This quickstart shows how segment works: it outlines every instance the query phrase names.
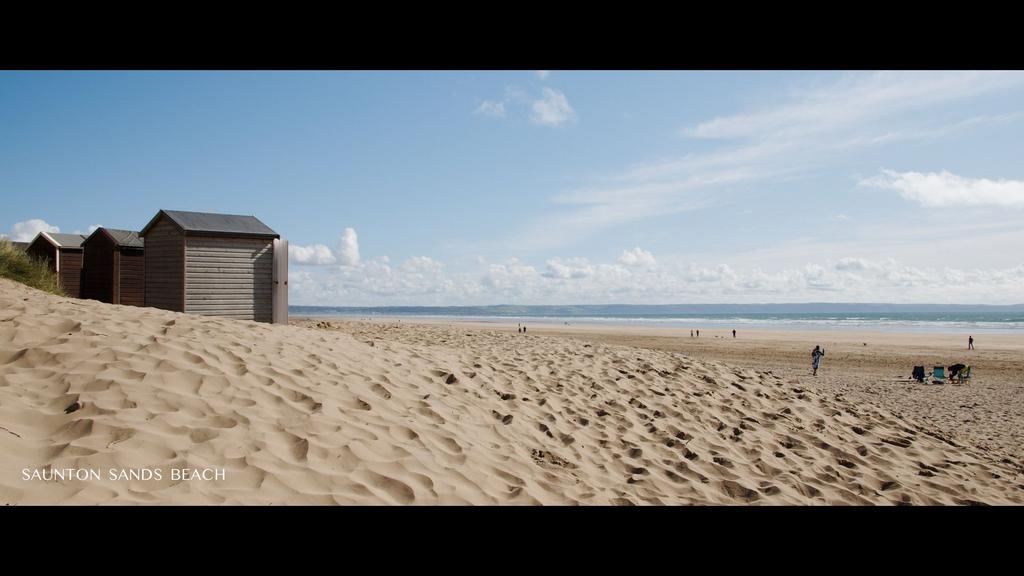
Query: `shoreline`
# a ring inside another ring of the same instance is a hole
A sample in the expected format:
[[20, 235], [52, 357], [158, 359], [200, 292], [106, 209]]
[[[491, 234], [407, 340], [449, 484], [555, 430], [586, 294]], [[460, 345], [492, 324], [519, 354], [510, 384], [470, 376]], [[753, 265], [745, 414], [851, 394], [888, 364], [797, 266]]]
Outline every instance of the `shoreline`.
[[290, 317], [347, 320], [406, 320], [414, 322], [462, 322], [498, 325], [513, 323], [524, 323], [550, 325], [592, 326], [622, 328], [654, 328], [687, 331], [691, 329], [718, 330], [801, 332], [863, 332], [961, 335], [965, 338], [973, 334], [996, 335], [1024, 335], [1024, 322], [1013, 320], [1000, 321], [978, 320], [940, 320], [881, 318], [874, 319], [850, 317], [846, 318], [761, 318], [738, 316], [733, 318], [701, 317], [590, 316], [493, 316], [418, 314], [382, 314], [290, 313]]
[[[953, 353], [959, 348], [967, 352], [967, 333], [956, 332], [837, 329], [737, 328], [737, 339], [732, 337], [731, 328], [700, 328], [701, 337], [691, 337], [689, 328], [662, 326], [594, 323], [582, 322], [565, 324], [547, 321], [527, 322], [528, 330], [537, 333], [565, 335], [608, 335], [681, 339], [692, 342], [770, 340], [816, 343], [828, 342], [835, 344], [844, 343], [878, 345], [890, 345], [913, 341], [931, 347], [937, 346], [946, 347]], [[390, 323], [396, 322], [426, 326], [455, 325], [481, 329], [495, 329], [501, 331], [515, 331], [520, 319], [504, 320], [408, 316], [322, 316], [305, 314], [291, 316], [290, 321], [320, 321]], [[982, 337], [975, 336], [975, 348], [993, 351], [1024, 351], [1024, 333], [998, 333], [978, 332]]]

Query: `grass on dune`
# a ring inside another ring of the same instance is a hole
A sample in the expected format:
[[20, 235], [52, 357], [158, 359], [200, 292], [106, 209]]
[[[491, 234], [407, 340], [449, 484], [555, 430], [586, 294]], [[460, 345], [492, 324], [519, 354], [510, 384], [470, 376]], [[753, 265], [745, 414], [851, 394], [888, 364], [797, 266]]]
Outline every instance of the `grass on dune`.
[[57, 274], [50, 270], [46, 262], [32, 257], [12, 244], [6, 239], [0, 239], [0, 277], [7, 278], [50, 293], [62, 296], [66, 295]]

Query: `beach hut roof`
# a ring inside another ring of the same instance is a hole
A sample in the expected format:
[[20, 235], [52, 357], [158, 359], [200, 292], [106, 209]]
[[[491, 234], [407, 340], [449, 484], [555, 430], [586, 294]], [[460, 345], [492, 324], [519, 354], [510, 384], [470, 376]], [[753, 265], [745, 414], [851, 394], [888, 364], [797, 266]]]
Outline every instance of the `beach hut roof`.
[[60, 248], [81, 248], [82, 244], [86, 238], [84, 235], [78, 234], [51, 233], [49, 232], [40, 232], [39, 235], [45, 238], [52, 244]]
[[278, 234], [254, 216], [168, 210], [160, 210], [156, 216], [146, 225], [139, 234], [144, 237], [150, 227], [154, 225], [162, 215], [167, 217], [187, 234], [201, 234], [279, 238]]
[[140, 237], [138, 232], [127, 230], [100, 227], [92, 234], [103, 233], [109, 236], [117, 247], [144, 248], [144, 240]]

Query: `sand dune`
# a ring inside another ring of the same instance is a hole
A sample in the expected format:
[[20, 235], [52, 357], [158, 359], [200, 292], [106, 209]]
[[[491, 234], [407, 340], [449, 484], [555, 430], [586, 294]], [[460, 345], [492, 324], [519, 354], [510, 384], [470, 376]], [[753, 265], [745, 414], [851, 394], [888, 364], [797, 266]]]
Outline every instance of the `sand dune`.
[[[1024, 485], [1017, 463], [998, 461], [919, 422], [791, 383], [774, 374], [692, 359], [677, 353], [543, 336], [454, 327], [336, 323], [306, 326], [275, 326], [58, 298], [0, 279], [0, 502], [7, 504], [174, 503], [311, 504], [899, 504], [1021, 503]], [[23, 480], [24, 470], [98, 469], [100, 479]], [[162, 480], [108, 479], [108, 469], [161, 469]], [[174, 480], [167, 471], [223, 469], [224, 480]]]

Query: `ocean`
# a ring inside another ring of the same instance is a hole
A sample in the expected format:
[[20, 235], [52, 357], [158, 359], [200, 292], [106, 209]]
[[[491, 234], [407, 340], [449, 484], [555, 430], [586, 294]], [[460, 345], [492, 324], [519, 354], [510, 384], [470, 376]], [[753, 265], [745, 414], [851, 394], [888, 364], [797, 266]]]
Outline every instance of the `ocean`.
[[859, 304], [840, 305], [824, 304], [786, 304], [782, 305], [701, 305], [633, 306], [629, 305], [573, 306], [385, 307], [347, 307], [289, 306], [290, 315], [297, 316], [356, 318], [379, 317], [408, 317], [438, 319], [455, 319], [506, 323], [603, 324], [607, 325], [658, 326], [688, 329], [734, 329], [831, 330], [960, 333], [1024, 333], [1024, 306], [917, 305]]

